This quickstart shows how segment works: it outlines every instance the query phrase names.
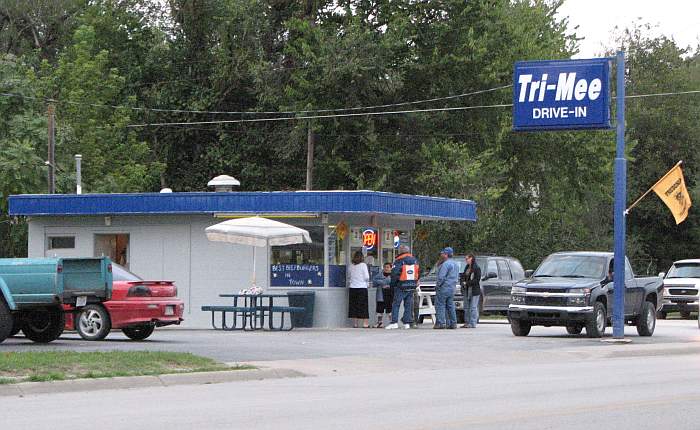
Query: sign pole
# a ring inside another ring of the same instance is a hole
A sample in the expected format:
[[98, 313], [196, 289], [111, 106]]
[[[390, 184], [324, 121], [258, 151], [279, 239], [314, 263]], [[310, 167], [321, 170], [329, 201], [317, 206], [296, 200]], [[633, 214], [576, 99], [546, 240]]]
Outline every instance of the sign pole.
[[618, 51], [616, 56], [617, 80], [617, 104], [616, 145], [614, 199], [614, 286], [613, 309], [613, 339], [624, 339], [624, 310], [625, 288], [625, 252], [626, 230], [625, 210], [626, 206], [626, 181], [625, 134], [625, 60], [623, 51]]

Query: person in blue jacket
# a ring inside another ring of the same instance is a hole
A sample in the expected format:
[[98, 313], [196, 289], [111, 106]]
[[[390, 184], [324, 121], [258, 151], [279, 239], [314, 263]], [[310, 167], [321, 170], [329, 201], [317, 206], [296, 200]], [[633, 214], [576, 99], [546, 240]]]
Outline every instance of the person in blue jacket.
[[454, 250], [450, 247], [446, 247], [441, 251], [436, 284], [436, 301], [435, 305], [436, 309], [436, 323], [433, 328], [436, 329], [456, 329], [457, 325], [456, 310], [454, 300], [455, 289], [459, 279], [459, 268], [457, 263], [452, 259]]
[[373, 279], [373, 285], [376, 289], [376, 302], [377, 322], [375, 326], [377, 328], [383, 327], [383, 316], [385, 312], [391, 319], [392, 304], [393, 302], [393, 295], [391, 287], [391, 278], [392, 264], [388, 262], [383, 264], [383, 271], [377, 273]]

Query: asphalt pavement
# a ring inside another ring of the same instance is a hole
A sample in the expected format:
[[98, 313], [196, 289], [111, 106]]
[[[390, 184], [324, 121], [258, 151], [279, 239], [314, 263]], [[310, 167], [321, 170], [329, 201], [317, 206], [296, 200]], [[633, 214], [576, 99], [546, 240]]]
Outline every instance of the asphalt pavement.
[[115, 333], [109, 341], [90, 343], [68, 338], [44, 347], [13, 338], [0, 346], [0, 351], [46, 349], [144, 349], [188, 351], [230, 362], [252, 362], [262, 368], [298, 370], [308, 376], [302, 378], [236, 382], [208, 385], [180, 386], [37, 395], [3, 398], [3, 429], [72, 428], [81, 423], [99, 423], [101, 429], [217, 428], [276, 429], [342, 429], [375, 427], [405, 429], [608, 429], [700, 429], [700, 332], [695, 321], [659, 321], [656, 334], [650, 338], [637, 337], [633, 328], [627, 328], [632, 344], [614, 346], [580, 336], [569, 336], [560, 328], [535, 328], [528, 338], [514, 338], [506, 324], [484, 324], [474, 330], [438, 331], [425, 328], [414, 330], [296, 330], [289, 333], [225, 333], [206, 331], [162, 330], [150, 342], [127, 342]]

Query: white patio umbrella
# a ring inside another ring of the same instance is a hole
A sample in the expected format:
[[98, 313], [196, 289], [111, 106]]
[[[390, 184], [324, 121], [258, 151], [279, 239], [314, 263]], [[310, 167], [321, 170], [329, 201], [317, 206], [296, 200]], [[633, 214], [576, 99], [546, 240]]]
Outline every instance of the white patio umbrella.
[[256, 216], [228, 220], [209, 227], [205, 230], [208, 240], [253, 246], [253, 270], [252, 285], [256, 285], [255, 267], [256, 259], [256, 251], [258, 247], [277, 246], [312, 242], [308, 231], [295, 226]]

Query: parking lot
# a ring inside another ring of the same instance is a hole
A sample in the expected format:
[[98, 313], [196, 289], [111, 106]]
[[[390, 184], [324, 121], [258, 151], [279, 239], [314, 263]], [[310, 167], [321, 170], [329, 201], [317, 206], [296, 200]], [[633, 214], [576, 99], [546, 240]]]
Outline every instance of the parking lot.
[[[523, 338], [513, 337], [506, 321], [486, 321], [476, 329], [432, 330], [429, 323], [423, 324], [419, 329], [387, 331], [382, 329], [297, 329], [290, 332], [227, 332], [208, 330], [160, 329], [147, 341], [133, 342], [117, 331], [113, 332], [102, 342], [86, 342], [74, 333], [66, 333], [58, 340], [47, 345], [35, 344], [20, 337], [8, 339], [0, 347], [2, 351], [56, 350], [67, 349], [81, 351], [106, 350], [154, 350], [190, 352], [226, 362], [243, 362], [301, 360], [338, 357], [360, 357], [391, 360], [404, 355], [429, 358], [428, 362], [457, 360], [467, 354], [485, 364], [527, 359], [554, 361], [573, 355], [579, 358], [635, 353], [645, 355], [653, 355], [660, 351], [700, 351], [700, 333], [696, 321], [670, 320], [659, 320], [654, 337], [638, 337], [634, 327], [626, 327], [626, 333], [633, 343], [629, 345], [609, 345], [582, 335], [568, 335], [562, 327], [534, 327], [530, 336]], [[608, 339], [612, 331], [608, 328]]]
[[[700, 427], [700, 360], [700, 333], [696, 321], [660, 320], [654, 337], [640, 339], [631, 327], [626, 328], [632, 344], [610, 345], [596, 339], [567, 335], [563, 328], [535, 328], [530, 337], [516, 338], [504, 322], [488, 322], [473, 330], [431, 330], [428, 324], [419, 329], [389, 331], [373, 329], [297, 330], [286, 333], [256, 332], [216, 332], [209, 330], [160, 330], [147, 342], [131, 342], [115, 332], [103, 342], [85, 342], [70, 333], [51, 345], [38, 345], [17, 337], [1, 344], [0, 351], [16, 351], [70, 349], [80, 351], [117, 349], [187, 351], [229, 362], [250, 362], [260, 367], [295, 369], [308, 377], [215, 384], [37, 395], [3, 399], [4, 423], [10, 428], [74, 428], [76, 416], [85, 422], [99, 422], [102, 429], [150, 429], [177, 426], [181, 428], [331, 429], [368, 428], [379, 425], [407, 429], [584, 429], [601, 428], [637, 429], [668, 428], [693, 430]], [[91, 404], [97, 398], [108, 408], [82, 408], [79, 412], [67, 405]]]

